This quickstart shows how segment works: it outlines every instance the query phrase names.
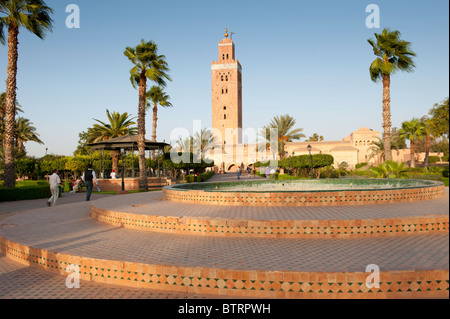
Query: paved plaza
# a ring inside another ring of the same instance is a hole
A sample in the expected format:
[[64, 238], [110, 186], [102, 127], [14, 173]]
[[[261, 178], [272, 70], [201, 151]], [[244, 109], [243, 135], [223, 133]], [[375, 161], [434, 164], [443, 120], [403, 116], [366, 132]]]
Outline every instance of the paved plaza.
[[[124, 195], [103, 195], [94, 193], [91, 202], [84, 202], [84, 194], [64, 194], [55, 207], [48, 208], [44, 200], [1, 203], [0, 208], [0, 236], [19, 244], [58, 253], [102, 260], [121, 260], [138, 264], [152, 264], [179, 267], [200, 267], [249, 271], [328, 272], [364, 272], [367, 264], [376, 264], [384, 271], [449, 270], [449, 241], [448, 232], [388, 237], [384, 236], [369, 238], [343, 239], [234, 238], [211, 236], [204, 236], [145, 231], [123, 228], [93, 220], [90, 216], [91, 205], [100, 205], [123, 212], [164, 216], [219, 217], [234, 219], [307, 219], [340, 219], [429, 216], [448, 216], [449, 204], [448, 187], [443, 198], [424, 202], [342, 207], [229, 207], [175, 203], [162, 200], [162, 191]], [[21, 264], [0, 254], [0, 298], [77, 298], [124, 298], [137, 299], [224, 298], [228, 296], [139, 288], [134, 288], [86, 281], [82, 280], [81, 289], [68, 289], [65, 285], [65, 276]], [[212, 181], [237, 180], [236, 174], [213, 176]]]

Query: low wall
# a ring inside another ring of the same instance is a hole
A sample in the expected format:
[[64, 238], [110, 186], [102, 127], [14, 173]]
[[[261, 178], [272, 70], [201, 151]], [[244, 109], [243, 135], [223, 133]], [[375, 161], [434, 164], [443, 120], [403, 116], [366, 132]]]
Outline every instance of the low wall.
[[[122, 190], [122, 181], [121, 177], [116, 179], [98, 179], [99, 186], [102, 191], [118, 191]], [[147, 179], [148, 183], [148, 187], [151, 188], [163, 187], [167, 185], [171, 185], [171, 180], [167, 178], [163, 177], [151, 177]], [[139, 190], [139, 178], [124, 178], [124, 186], [126, 191], [133, 190]]]
[[449, 298], [449, 270], [381, 271], [378, 287], [368, 288], [366, 281], [368, 277], [368, 272], [299, 272], [240, 270], [197, 267], [185, 267], [135, 263], [124, 261], [105, 260], [53, 252], [12, 242], [0, 236], [0, 254], [20, 263], [66, 276], [71, 272], [67, 267], [71, 265], [78, 267], [81, 280], [140, 288], [157, 289], [207, 294], [216, 294], [226, 296], [260, 298], [287, 298], [352, 299], [396, 298]]
[[320, 191], [282, 192], [230, 192], [199, 190], [192, 190], [175, 187], [165, 187], [163, 190], [163, 196], [165, 200], [188, 203], [201, 204], [233, 206], [320, 206], [353, 205], [384, 204], [392, 203], [420, 201], [433, 199], [442, 197], [445, 193], [445, 187], [443, 183], [437, 183], [433, 186], [429, 187], [407, 188], [403, 188], [388, 190], [366, 190]]

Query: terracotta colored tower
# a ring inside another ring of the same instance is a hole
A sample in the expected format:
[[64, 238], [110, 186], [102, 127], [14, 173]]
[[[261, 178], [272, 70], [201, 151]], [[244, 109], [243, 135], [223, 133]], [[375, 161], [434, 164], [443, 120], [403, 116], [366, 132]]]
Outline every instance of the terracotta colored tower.
[[235, 47], [231, 38], [228, 38], [228, 32], [226, 28], [225, 37], [218, 45], [219, 51], [219, 61], [213, 61], [211, 65], [212, 77], [212, 127], [218, 130], [222, 136], [222, 143], [225, 147], [242, 143], [242, 68], [239, 62], [235, 57]]

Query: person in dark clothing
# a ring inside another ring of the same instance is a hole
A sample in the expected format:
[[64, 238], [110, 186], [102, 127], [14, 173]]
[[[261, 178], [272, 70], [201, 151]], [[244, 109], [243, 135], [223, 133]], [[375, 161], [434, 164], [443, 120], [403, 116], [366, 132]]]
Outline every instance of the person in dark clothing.
[[87, 190], [86, 199], [86, 201], [90, 201], [90, 199], [92, 192], [94, 184], [94, 181], [98, 188], [98, 184], [96, 176], [95, 171], [92, 170], [92, 166], [93, 165], [89, 164], [87, 169], [84, 173], [82, 177], [83, 180]]

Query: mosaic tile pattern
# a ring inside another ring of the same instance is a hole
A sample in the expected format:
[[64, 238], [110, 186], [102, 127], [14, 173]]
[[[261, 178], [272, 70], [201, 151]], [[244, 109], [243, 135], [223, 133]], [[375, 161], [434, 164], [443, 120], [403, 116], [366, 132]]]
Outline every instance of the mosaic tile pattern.
[[124, 213], [98, 208], [92, 205], [90, 217], [98, 221], [113, 225], [134, 229], [182, 234], [188, 234], [212, 236], [247, 237], [280, 238], [353, 238], [383, 236], [392, 236], [441, 232], [449, 232], [449, 216], [429, 216], [410, 218], [402, 218], [355, 220], [300, 220], [296, 221], [290, 220], [277, 221], [273, 220], [264, 221], [258, 220], [242, 220], [219, 218], [202, 219], [200, 218], [153, 216]]
[[324, 191], [298, 192], [259, 193], [245, 192], [232, 192], [210, 191], [178, 189], [178, 187], [165, 187], [163, 190], [163, 198], [170, 201], [188, 203], [216, 205], [239, 206], [324, 206], [357, 205], [408, 202], [428, 200], [443, 197], [445, 188], [442, 182], [434, 186], [418, 188], [408, 188], [388, 190]]
[[223, 296], [182, 292], [176, 292], [168, 290], [159, 290], [128, 287], [121, 285], [107, 284], [84, 280], [80, 280], [80, 289], [68, 289], [65, 284], [68, 273], [60, 274], [43, 270], [36, 267], [31, 267], [24, 265], [2, 255], [0, 255], [0, 276], [1, 280], [0, 291], [0, 299], [107, 299], [209, 299], [223, 298]]
[[72, 264], [78, 266], [80, 278], [84, 280], [126, 286], [189, 292], [194, 293], [210, 293], [231, 296], [270, 298], [360, 298], [368, 299], [373, 298], [409, 298], [432, 297], [449, 297], [449, 270], [405, 271], [381, 272], [378, 288], [368, 288], [366, 284], [368, 273], [360, 272], [337, 273], [329, 272], [303, 272], [299, 273], [287, 272], [235, 271], [235, 270], [163, 266], [101, 260], [77, 257], [64, 254], [57, 254], [12, 243], [3, 239], [0, 246], [0, 252], [19, 262], [64, 275], [67, 265]]
[[[320, 239], [246, 238], [184, 235], [134, 230], [100, 223], [90, 218], [90, 205], [85, 203], [74, 203], [52, 208], [39, 209], [10, 216], [0, 221], [0, 253], [15, 261], [64, 276], [67, 265], [72, 264], [79, 266], [81, 280], [128, 287], [169, 290], [175, 293], [212, 294], [231, 297], [285, 298], [449, 298], [448, 256], [449, 252], [448, 230], [441, 234], [418, 234], [414, 236], [403, 236], [345, 239]], [[379, 288], [368, 289], [365, 283], [368, 273], [363, 272], [368, 263], [379, 264], [381, 272]], [[129, 207], [127, 200], [136, 197], [115, 197]]]

